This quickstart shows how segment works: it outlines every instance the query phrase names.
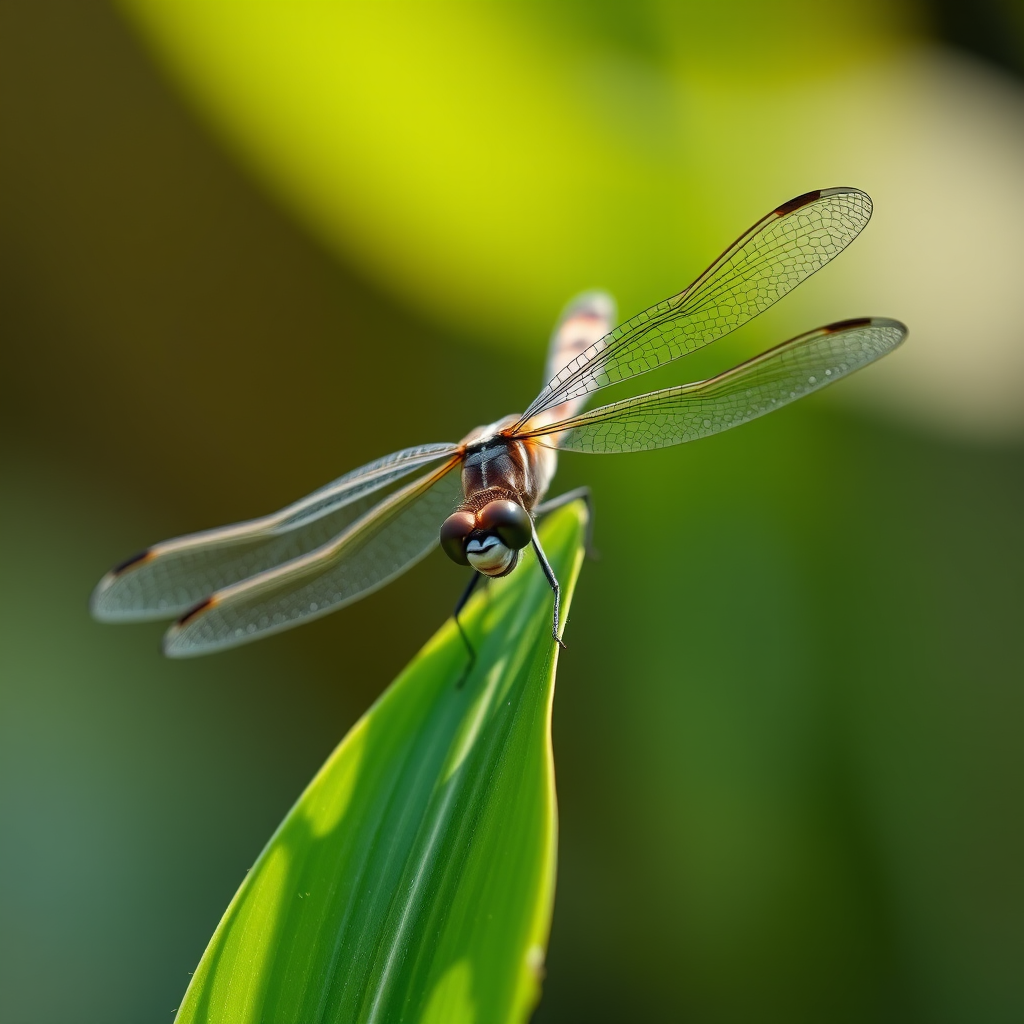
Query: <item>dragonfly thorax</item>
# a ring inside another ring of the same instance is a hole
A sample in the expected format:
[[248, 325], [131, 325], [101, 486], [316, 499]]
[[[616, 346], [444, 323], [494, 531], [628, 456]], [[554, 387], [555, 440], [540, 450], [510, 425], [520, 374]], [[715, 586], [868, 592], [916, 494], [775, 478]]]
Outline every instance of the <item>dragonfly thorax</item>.
[[511, 493], [527, 510], [531, 510], [547, 490], [553, 468], [543, 456], [547, 451], [528, 441], [501, 435], [493, 435], [466, 447], [462, 469], [462, 481], [465, 501], [462, 507], [469, 507], [481, 492], [503, 490]]

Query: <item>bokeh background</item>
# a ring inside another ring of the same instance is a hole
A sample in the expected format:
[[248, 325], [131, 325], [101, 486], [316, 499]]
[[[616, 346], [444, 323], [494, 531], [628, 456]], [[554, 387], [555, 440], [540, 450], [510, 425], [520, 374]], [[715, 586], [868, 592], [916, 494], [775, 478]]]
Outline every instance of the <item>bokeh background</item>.
[[558, 485], [594, 487], [600, 560], [584, 566], [560, 670], [554, 722], [561, 820], [560, 879], [540, 1022], [1015, 1022], [1024, 1020], [1024, 245], [1024, 8], [1011, 0], [896, 0], [368, 5], [48, 0], [0, 5], [0, 333], [0, 1019], [17, 1024], [168, 1021], [223, 909], [274, 826], [345, 730], [447, 616], [464, 579], [439, 553], [361, 604], [295, 632], [203, 660], [170, 664], [158, 654], [159, 626], [101, 627], [87, 618], [88, 592], [109, 565], [157, 539], [270, 511], [364, 461], [408, 444], [460, 438], [468, 428], [525, 406], [537, 389], [547, 334], [564, 300], [587, 286], [611, 289], [625, 317], [686, 285], [733, 237], [778, 203], [814, 187], [856, 184], [875, 198], [875, 220], [849, 252], [744, 331], [644, 382], [644, 389], [707, 375], [796, 332], [851, 315], [897, 316], [912, 327], [905, 349], [851, 381], [739, 430], [678, 449], [621, 457], [564, 456]]

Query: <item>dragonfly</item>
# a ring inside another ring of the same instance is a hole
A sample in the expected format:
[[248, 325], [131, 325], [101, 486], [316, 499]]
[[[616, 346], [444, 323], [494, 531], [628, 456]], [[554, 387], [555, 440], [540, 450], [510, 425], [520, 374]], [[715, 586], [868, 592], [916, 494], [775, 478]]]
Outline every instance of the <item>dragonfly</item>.
[[869, 196], [856, 188], [842, 187], [812, 191], [786, 202], [758, 221], [687, 287], [613, 328], [614, 304], [604, 292], [587, 292], [567, 307], [551, 338], [545, 385], [527, 409], [471, 431], [458, 443], [425, 444], [395, 452], [346, 474], [274, 514], [161, 542], [113, 568], [97, 585], [90, 600], [93, 617], [106, 622], [176, 618], [164, 636], [164, 653], [172, 657], [200, 655], [246, 643], [318, 618], [366, 596], [398, 577], [439, 545], [452, 560], [474, 571], [455, 611], [455, 621], [478, 582], [514, 572], [525, 548], [532, 546], [553, 593], [552, 640], [560, 644], [559, 584], [537, 536], [536, 519], [551, 509], [589, 494], [581, 488], [545, 502], [560, 452], [609, 453], [645, 451], [692, 441], [744, 424], [833, 383], [896, 349], [908, 332], [896, 319], [866, 317], [829, 324], [788, 340], [710, 379], [671, 387], [582, 411], [591, 393], [655, 369], [709, 345], [757, 316], [837, 256], [867, 225], [873, 208]]

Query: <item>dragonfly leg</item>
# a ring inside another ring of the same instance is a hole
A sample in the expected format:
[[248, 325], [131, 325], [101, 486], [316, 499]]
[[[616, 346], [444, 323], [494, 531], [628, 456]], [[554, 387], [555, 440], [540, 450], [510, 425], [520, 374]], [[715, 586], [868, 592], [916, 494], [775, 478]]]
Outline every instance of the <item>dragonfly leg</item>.
[[552, 634], [553, 639], [565, 650], [566, 646], [559, 635], [560, 585], [547, 559], [535, 530], [534, 529], [532, 543], [544, 573], [553, 591], [554, 597], [554, 604]]
[[460, 621], [459, 616], [480, 581], [485, 577], [474, 569], [471, 579], [461, 595], [453, 612], [453, 617], [462, 639], [466, 647], [469, 657], [467, 665], [456, 686], [461, 688], [474, 666], [476, 658], [476, 653]]
[[588, 486], [581, 486], [539, 504], [533, 510], [535, 516], [542, 516], [575, 500], [583, 500], [587, 508], [587, 519], [584, 541], [586, 556], [597, 561], [600, 556], [593, 546], [594, 505], [591, 491]]

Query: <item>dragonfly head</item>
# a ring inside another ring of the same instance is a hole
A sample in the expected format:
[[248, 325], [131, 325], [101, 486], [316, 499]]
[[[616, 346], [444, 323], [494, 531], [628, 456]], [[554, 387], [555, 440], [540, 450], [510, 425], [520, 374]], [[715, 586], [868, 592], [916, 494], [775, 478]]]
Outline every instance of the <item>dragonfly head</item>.
[[470, 565], [487, 576], [498, 577], [509, 574], [518, 563], [519, 551], [531, 542], [533, 526], [529, 513], [517, 502], [502, 499], [489, 502], [476, 513], [463, 510], [454, 513], [445, 520], [440, 533], [440, 543], [447, 555], [459, 564]]

